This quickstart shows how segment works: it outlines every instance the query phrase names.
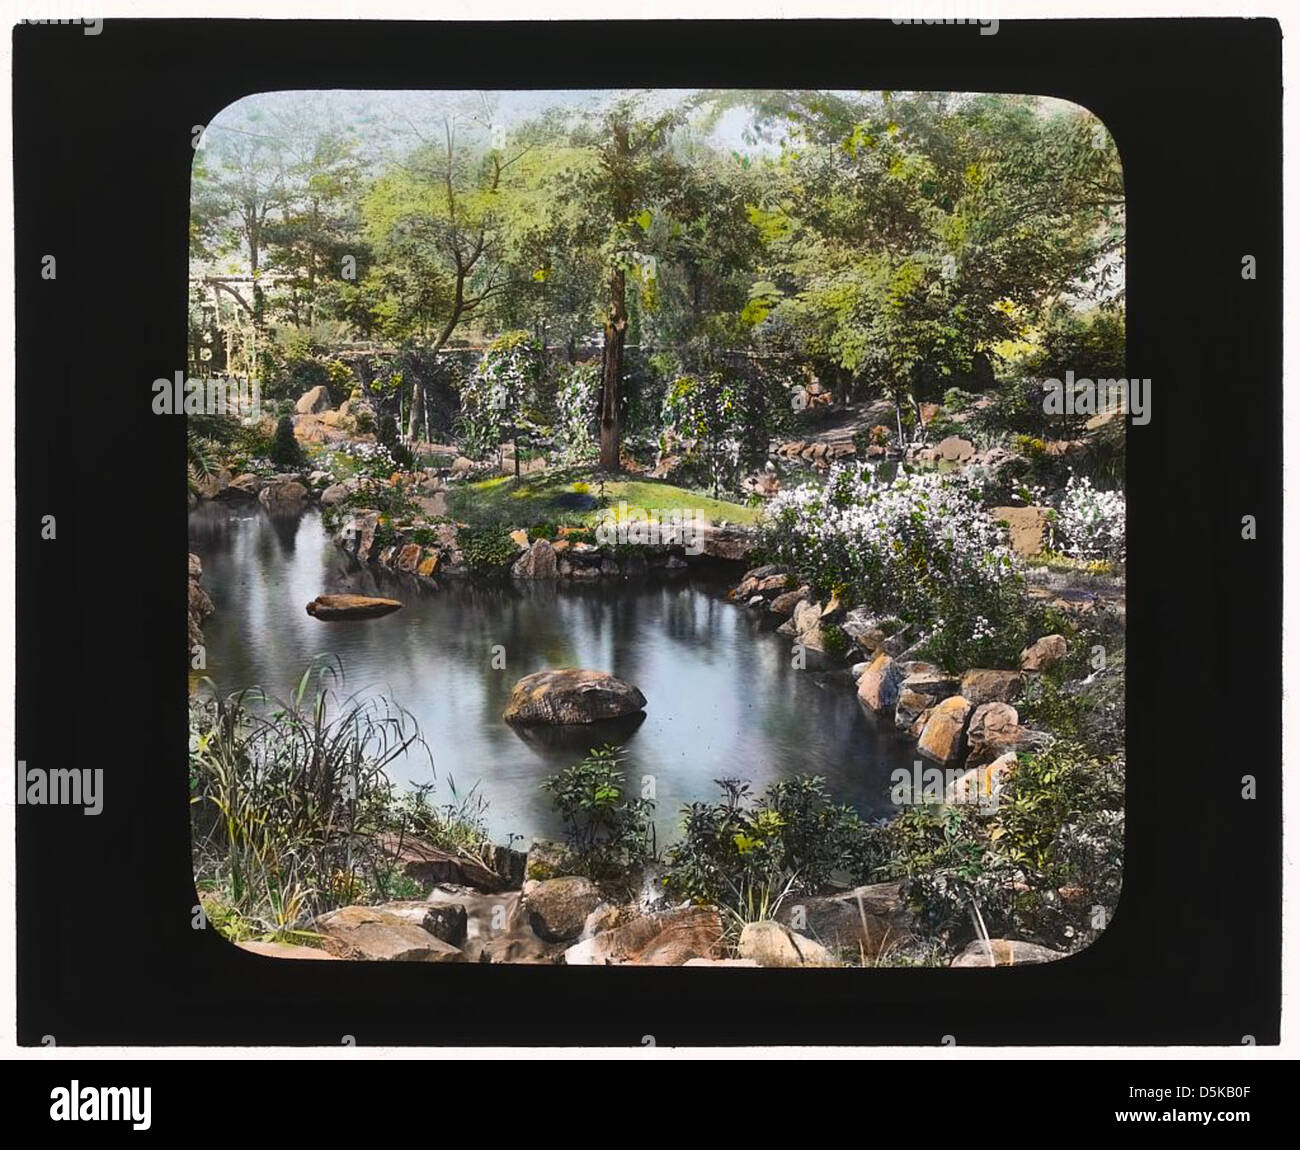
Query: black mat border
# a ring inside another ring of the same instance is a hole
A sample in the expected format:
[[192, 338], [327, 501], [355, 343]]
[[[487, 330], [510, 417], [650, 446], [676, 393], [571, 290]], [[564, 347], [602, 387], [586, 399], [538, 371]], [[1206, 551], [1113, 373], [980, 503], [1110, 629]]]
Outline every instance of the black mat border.
[[[74, 28], [18, 26], [14, 33], [17, 356], [17, 755], [33, 766], [104, 766], [107, 807], [97, 819], [64, 809], [17, 809], [19, 1041], [25, 1044], [328, 1044], [563, 1044], [852, 1044], [1129, 1043], [1263, 1044], [1277, 1041], [1280, 997], [1281, 723], [1281, 30], [1273, 20], [1003, 22], [994, 37], [972, 28], [896, 27], [885, 21], [472, 24], [366, 22], [108, 21], [94, 38]], [[806, 87], [1037, 92], [1080, 102], [1103, 117], [1122, 152], [1128, 198], [1129, 372], [1153, 378], [1153, 423], [1129, 431], [1129, 802], [1126, 889], [1115, 921], [1094, 948], [1061, 964], [1016, 970], [784, 972], [273, 963], [237, 951], [210, 932], [193, 932], [185, 776], [185, 688], [178, 664], [185, 541], [183, 423], [150, 414], [150, 381], [184, 366], [190, 130], [245, 93], [286, 88], [566, 87]], [[40, 516], [58, 515], [58, 541], [39, 540]], [[1257, 776], [1259, 799], [1239, 799], [1241, 774]], [[1240, 540], [1240, 517], [1255, 514], [1260, 538]], [[1258, 257], [1258, 280], [1240, 279], [1241, 255]], [[39, 278], [45, 253], [58, 256], [58, 280]]]

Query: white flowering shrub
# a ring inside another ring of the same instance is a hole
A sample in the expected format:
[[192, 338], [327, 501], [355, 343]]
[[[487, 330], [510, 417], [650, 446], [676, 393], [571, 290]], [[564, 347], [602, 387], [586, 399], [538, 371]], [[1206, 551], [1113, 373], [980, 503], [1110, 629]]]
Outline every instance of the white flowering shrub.
[[[329, 469], [336, 472], [343, 470], [351, 473], [385, 480], [400, 468], [398, 462], [388, 447], [377, 442], [357, 441], [343, 441], [329, 451], [324, 460]], [[346, 462], [342, 470], [334, 464], [336, 458]]]
[[1028, 633], [1042, 623], [1041, 610], [1023, 594], [1023, 583], [994, 523], [961, 477], [932, 472], [898, 474], [891, 482], [881, 482], [869, 466], [834, 467], [824, 486], [806, 485], [782, 492], [768, 506], [761, 527], [765, 555], [809, 577], [823, 594], [834, 593], [849, 603], [903, 619], [915, 635], [926, 634], [925, 653], [952, 669], [984, 665], [1013, 665], [1017, 653], [1033, 636]]
[[1088, 478], [1071, 475], [1061, 496], [1052, 528], [1055, 547], [1072, 558], [1083, 560], [1106, 560], [1123, 563], [1126, 555], [1126, 499], [1122, 492], [1096, 490]]
[[557, 446], [565, 462], [574, 463], [588, 459], [596, 453], [596, 441], [593, 435], [593, 427], [598, 417], [601, 386], [600, 367], [595, 364], [580, 364], [572, 367], [556, 394], [557, 418], [555, 426], [555, 435]]
[[485, 351], [473, 373], [460, 383], [460, 402], [459, 429], [464, 438], [466, 453], [472, 458], [481, 458], [498, 447], [505, 432], [505, 425], [520, 421], [525, 405], [532, 400], [544, 372], [541, 346], [527, 331], [513, 331], [500, 337]]
[[745, 416], [743, 397], [734, 381], [713, 374], [704, 377], [682, 376], [673, 381], [666, 392], [662, 405], [662, 422], [665, 433], [670, 430], [680, 439], [692, 444], [687, 459], [702, 470], [701, 478], [711, 486], [715, 497], [723, 490], [733, 489], [738, 482], [741, 456], [741, 431]]

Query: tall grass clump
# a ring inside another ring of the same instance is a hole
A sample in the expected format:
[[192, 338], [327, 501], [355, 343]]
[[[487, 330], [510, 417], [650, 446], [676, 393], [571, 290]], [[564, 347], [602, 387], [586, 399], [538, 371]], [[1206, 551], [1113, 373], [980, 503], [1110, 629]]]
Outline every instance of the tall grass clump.
[[189, 755], [193, 861], [196, 880], [217, 927], [235, 938], [303, 939], [311, 917], [333, 907], [385, 896], [395, 876], [379, 837], [385, 832], [403, 832], [412, 824], [406, 808], [419, 803], [428, 822], [437, 821], [428, 800], [397, 796], [386, 769], [409, 753], [429, 753], [411, 713], [384, 698], [341, 694], [342, 666], [335, 661], [313, 664], [283, 700], [254, 688], [223, 696], [205, 679], [206, 695], [191, 703]]

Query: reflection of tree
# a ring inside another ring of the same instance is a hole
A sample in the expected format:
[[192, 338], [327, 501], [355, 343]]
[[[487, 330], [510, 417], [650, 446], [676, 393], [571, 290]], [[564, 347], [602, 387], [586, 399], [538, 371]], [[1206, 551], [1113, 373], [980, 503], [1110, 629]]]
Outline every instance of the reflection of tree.
[[301, 512], [283, 513], [276, 513], [264, 512], [273, 532], [274, 537], [280, 546], [281, 552], [287, 559], [294, 554], [299, 526], [303, 517]]

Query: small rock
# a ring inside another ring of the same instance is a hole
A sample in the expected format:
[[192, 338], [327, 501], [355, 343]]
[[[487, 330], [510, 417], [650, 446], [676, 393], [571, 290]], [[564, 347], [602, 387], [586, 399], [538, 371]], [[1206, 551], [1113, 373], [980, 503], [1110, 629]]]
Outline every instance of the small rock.
[[661, 913], [643, 915], [626, 924], [578, 943], [565, 951], [564, 960], [567, 965], [615, 965], [678, 966], [696, 958], [711, 959], [722, 957], [723, 927], [719, 913], [712, 908], [686, 907]]
[[993, 939], [986, 941], [974, 939], [951, 963], [951, 967], [976, 967], [1026, 965], [1053, 961], [1065, 956], [1061, 953], [1039, 945], [1018, 940]]
[[1052, 634], [1039, 639], [1023, 650], [1020, 654], [1020, 667], [1024, 672], [1041, 672], [1063, 659], [1067, 652], [1067, 642], [1064, 636], [1057, 634]]
[[327, 388], [323, 385], [318, 385], [305, 392], [297, 401], [295, 405], [295, 411], [300, 414], [317, 414], [330, 409], [330, 401]]
[[956, 695], [944, 700], [931, 710], [917, 745], [917, 752], [942, 765], [959, 760], [964, 748], [964, 728], [972, 707], [972, 703], [961, 695]]
[[262, 482], [259, 477], [250, 473], [244, 473], [231, 480], [225, 488], [216, 494], [215, 498], [222, 501], [246, 501], [250, 502], [257, 499], [262, 487]]
[[749, 922], [743, 928], [738, 948], [738, 957], [755, 961], [759, 966], [768, 967], [829, 966], [838, 964], [835, 956], [823, 946], [791, 930], [776, 921]]
[[454, 884], [491, 893], [506, 889], [508, 881], [478, 860], [443, 850], [414, 835], [387, 832], [377, 836], [376, 841], [381, 848], [401, 869], [406, 876], [418, 882], [430, 884]]
[[1015, 671], [988, 669], [970, 669], [962, 677], [960, 683], [960, 694], [975, 705], [991, 702], [1012, 702], [1019, 696], [1023, 682], [1021, 674]]
[[322, 947], [341, 958], [387, 961], [455, 962], [464, 961], [464, 956], [460, 950], [438, 938], [425, 929], [381, 908], [365, 906], [350, 906], [316, 917], [313, 928], [322, 936]]
[[895, 713], [895, 726], [901, 730], [910, 731], [922, 714], [932, 708], [937, 701], [936, 696], [912, 690], [905, 685], [900, 688]]
[[955, 436], [949, 436], [938, 443], [934, 448], [940, 459], [952, 462], [967, 462], [975, 453], [975, 445], [968, 440]]
[[990, 513], [994, 520], [1009, 524], [1010, 545], [1015, 552], [1024, 557], [1037, 556], [1044, 548], [1048, 521], [1048, 509], [1034, 506], [1026, 507], [994, 507]]
[[563, 868], [569, 855], [562, 842], [553, 842], [548, 838], [537, 838], [529, 848], [524, 861], [524, 877], [531, 882], [544, 882], [549, 878], [558, 878], [568, 872]]
[[543, 940], [561, 942], [576, 939], [582, 932], [588, 916], [603, 900], [599, 890], [589, 879], [577, 876], [566, 876], [539, 882], [525, 890], [524, 899], [533, 929]]
[[277, 479], [268, 482], [258, 493], [258, 500], [271, 513], [291, 513], [301, 509], [309, 495], [308, 488], [295, 479]]
[[515, 577], [526, 579], [555, 579], [558, 574], [557, 556], [550, 542], [544, 539], [538, 539], [520, 555], [514, 564], [512, 572]]
[[990, 763], [1019, 745], [1021, 737], [1018, 712], [1007, 703], [985, 703], [976, 707], [972, 713], [966, 736], [970, 752], [966, 761], [967, 768], [971, 768]]
[[606, 672], [574, 669], [539, 671], [516, 682], [504, 716], [506, 721], [523, 724], [582, 724], [636, 713], [645, 707], [646, 699], [640, 690]]
[[1006, 778], [1014, 768], [1017, 762], [1015, 753], [1007, 753], [991, 763], [967, 771], [951, 783], [945, 793], [945, 802], [951, 804], [974, 805], [990, 813], [996, 811], [999, 793]]
[[902, 676], [894, 660], [886, 654], [882, 653], [877, 655], [858, 680], [857, 695], [862, 703], [876, 713], [893, 711], [897, 703], [899, 687]]
[[805, 585], [797, 589], [784, 592], [775, 596], [768, 605], [768, 609], [771, 613], [787, 618], [791, 616], [799, 604], [805, 599], [809, 592], [809, 588]]
[[313, 947], [275, 942], [263, 942], [247, 940], [234, 943], [239, 948], [258, 955], [274, 958], [320, 960], [336, 960], [336, 956], [324, 950]]
[[423, 921], [423, 927], [435, 936], [454, 946], [460, 946], [465, 940], [467, 932], [467, 912], [464, 904], [448, 904], [430, 907]]
[[913, 939], [919, 932], [919, 924], [904, 900], [901, 883], [896, 881], [864, 885], [837, 895], [785, 900], [777, 914], [777, 919], [788, 927], [794, 922], [800, 923], [800, 932], [811, 937], [834, 953], [846, 951], [853, 962], [871, 960]]

